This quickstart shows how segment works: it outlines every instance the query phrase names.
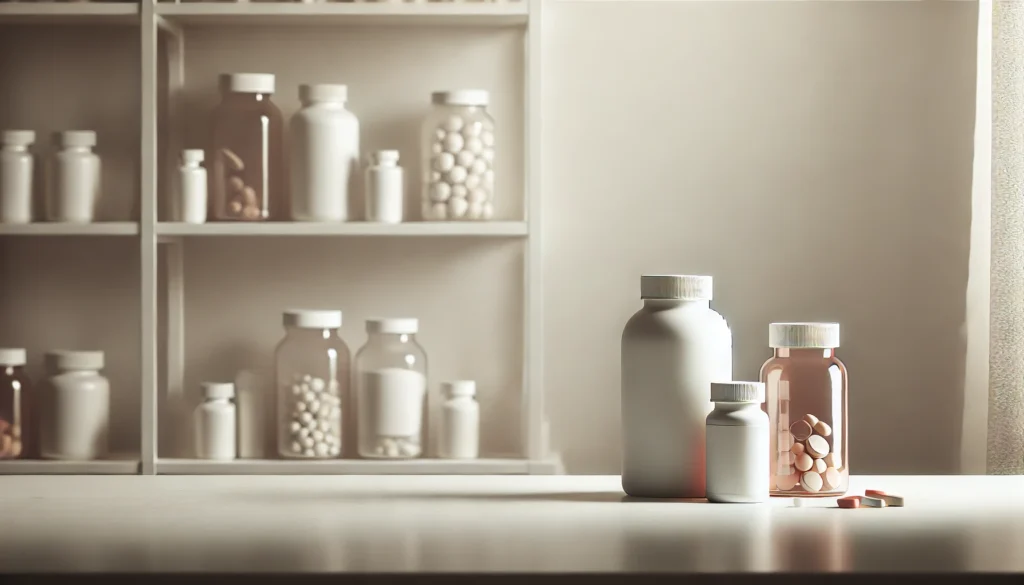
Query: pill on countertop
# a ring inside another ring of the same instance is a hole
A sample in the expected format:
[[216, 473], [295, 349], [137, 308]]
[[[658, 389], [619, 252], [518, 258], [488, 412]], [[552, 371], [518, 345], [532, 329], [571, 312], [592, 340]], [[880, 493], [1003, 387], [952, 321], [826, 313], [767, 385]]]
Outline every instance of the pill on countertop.
[[803, 454], [805, 450], [805, 445], [801, 442], [796, 442], [790, 450], [794, 455], [798, 455]]
[[784, 491], [792, 490], [799, 482], [799, 473], [794, 473], [786, 476], [780, 476], [776, 478], [776, 485], [777, 489]]
[[832, 433], [831, 428], [828, 424], [823, 421], [819, 420], [813, 427], [814, 431], [819, 435], [823, 437], [827, 437]]
[[849, 496], [837, 499], [837, 504], [839, 508], [851, 509], [860, 508], [860, 496]]
[[882, 499], [873, 497], [865, 496], [859, 496], [861, 508], [862, 507], [883, 508], [886, 507], [886, 502]]
[[825, 472], [827, 467], [825, 463], [822, 459], [814, 459], [811, 469], [812, 470], [820, 474]]
[[806, 452], [815, 458], [824, 458], [829, 452], [829, 446], [827, 440], [823, 437], [817, 435], [813, 435], [805, 441]]
[[813, 459], [807, 454], [805, 453], [795, 457], [794, 465], [798, 471], [805, 472], [810, 471], [813, 465]]
[[888, 507], [904, 507], [904, 498], [898, 495], [879, 490], [865, 490], [865, 496], [876, 498], [883, 500]]
[[793, 498], [792, 501], [792, 507], [803, 507], [803, 502], [805, 501], [801, 498]]
[[823, 482], [821, 475], [812, 471], [809, 471], [802, 474], [800, 478], [800, 484], [806, 491], [814, 493], [818, 492], [822, 488]]
[[841, 475], [838, 470], [828, 467], [822, 475], [823, 483], [823, 489], [828, 490], [834, 490], [839, 487], [841, 480]]
[[811, 414], [806, 414], [803, 418], [812, 428], [820, 421], [815, 415]]

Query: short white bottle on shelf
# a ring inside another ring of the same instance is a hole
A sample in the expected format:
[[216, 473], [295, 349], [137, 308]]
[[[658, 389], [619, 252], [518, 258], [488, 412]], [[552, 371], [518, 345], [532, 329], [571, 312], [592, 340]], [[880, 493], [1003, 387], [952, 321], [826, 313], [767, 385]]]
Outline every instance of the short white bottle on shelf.
[[35, 132], [30, 130], [5, 130], [0, 137], [0, 188], [0, 223], [11, 224], [23, 224], [30, 223], [32, 219], [32, 192], [33, 158], [28, 149], [35, 141]]
[[476, 459], [479, 455], [479, 405], [474, 398], [476, 390], [475, 382], [470, 380], [461, 380], [443, 383], [442, 388], [445, 398], [442, 408], [442, 421], [439, 448], [439, 457], [446, 459]]
[[403, 169], [398, 165], [399, 155], [398, 150], [381, 150], [374, 153], [366, 170], [365, 186], [366, 192], [365, 204], [366, 210], [366, 220], [370, 222], [395, 224], [403, 222], [404, 192], [404, 176]]
[[108, 447], [110, 394], [109, 381], [98, 372], [104, 367], [104, 353], [100, 351], [53, 351], [45, 354], [45, 365], [47, 381], [43, 389], [40, 429], [40, 445], [42, 458], [60, 460], [92, 460], [106, 456]]
[[359, 135], [359, 121], [346, 107], [348, 95], [346, 84], [307, 84], [300, 86], [301, 109], [290, 119], [290, 138], [291, 218], [296, 221], [325, 222], [347, 221], [351, 183], [358, 175], [360, 164]]
[[92, 131], [64, 131], [56, 134], [54, 138], [60, 149], [54, 156], [50, 168], [46, 202], [46, 220], [53, 222], [88, 223], [93, 222], [100, 195], [100, 184], [101, 170], [100, 159], [92, 150], [97, 141], [96, 133]]
[[768, 501], [769, 496], [770, 463], [769, 424], [768, 416], [761, 407], [765, 400], [765, 384], [758, 382], [723, 382], [711, 384], [710, 396], [715, 409], [706, 418], [706, 496], [709, 501], [723, 503], [755, 503]]
[[197, 458], [222, 461], [235, 459], [237, 455], [236, 440], [236, 407], [232, 400], [235, 395], [234, 383], [215, 383], [207, 382], [202, 385], [204, 397], [204, 402], [197, 407], [195, 413], [195, 446]]
[[207, 170], [200, 165], [205, 159], [204, 151], [200, 149], [186, 149], [182, 153], [179, 175], [180, 201], [179, 200], [180, 220], [186, 223], [195, 224], [205, 223], [207, 218]]

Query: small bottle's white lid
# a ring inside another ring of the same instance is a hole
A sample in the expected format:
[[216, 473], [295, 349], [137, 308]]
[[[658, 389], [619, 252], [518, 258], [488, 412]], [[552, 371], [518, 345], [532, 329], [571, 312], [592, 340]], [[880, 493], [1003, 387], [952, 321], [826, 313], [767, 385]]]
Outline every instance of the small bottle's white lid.
[[57, 370], [101, 370], [104, 366], [104, 351], [83, 351], [61, 350], [54, 350], [45, 354], [45, 359], [50, 367]]
[[475, 89], [458, 89], [460, 90], [441, 91], [432, 93], [431, 97], [432, 103], [442, 105], [466, 106], [485, 107], [489, 104], [489, 93], [487, 90]]
[[228, 84], [229, 91], [237, 93], [272, 94], [275, 89], [275, 74], [253, 73], [234, 73], [229, 75]]
[[392, 166], [398, 163], [400, 156], [399, 150], [378, 150], [373, 153], [372, 158], [373, 164], [386, 165]]
[[286, 310], [283, 315], [283, 322], [284, 326], [313, 329], [339, 329], [342, 325], [342, 312], [338, 310], [316, 310], [294, 309], [292, 310]]
[[771, 323], [769, 329], [769, 348], [790, 348], [827, 349], [838, 348], [840, 344], [840, 327], [838, 323]]
[[188, 164], [197, 164], [203, 162], [205, 158], [205, 152], [201, 149], [186, 149], [182, 151], [182, 162]]
[[712, 300], [713, 280], [712, 276], [688, 275], [641, 275], [641, 299], [685, 300]]
[[203, 394], [206, 400], [225, 399], [230, 399], [234, 397], [235, 393], [235, 387], [233, 383], [227, 382], [204, 382], [202, 385]]
[[63, 147], [92, 147], [96, 145], [97, 141], [97, 135], [95, 131], [87, 130], [70, 130], [57, 133], [57, 141]]
[[348, 89], [346, 84], [304, 84], [299, 86], [299, 95], [300, 101], [307, 102], [314, 101], [337, 102], [345, 103], [348, 98]]
[[394, 334], [416, 334], [418, 331], [418, 319], [414, 318], [387, 318], [383, 319], [368, 319], [366, 322], [366, 332], [371, 333]]
[[458, 380], [454, 381], [443, 382], [441, 386], [443, 394], [450, 397], [470, 397], [475, 395], [476, 391], [476, 383], [472, 380]]
[[731, 381], [729, 382], [715, 382], [711, 383], [711, 387], [710, 394], [712, 402], [739, 402], [764, 403], [765, 399], [765, 385], [760, 382]]
[[13, 367], [24, 366], [27, 361], [27, 353], [25, 349], [21, 348], [0, 348], [0, 366], [9, 367]]
[[36, 133], [32, 130], [4, 130], [0, 136], [0, 140], [4, 145], [25, 147], [34, 143], [36, 139]]

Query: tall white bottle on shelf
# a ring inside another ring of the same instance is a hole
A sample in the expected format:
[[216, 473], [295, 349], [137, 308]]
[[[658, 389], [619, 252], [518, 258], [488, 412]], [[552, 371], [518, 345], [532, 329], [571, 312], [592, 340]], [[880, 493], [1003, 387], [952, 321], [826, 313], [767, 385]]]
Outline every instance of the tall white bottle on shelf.
[[476, 384], [471, 379], [442, 383], [444, 398], [442, 409], [441, 439], [439, 445], [439, 457], [446, 459], [476, 459], [479, 455], [479, 436], [480, 422], [479, 403], [475, 400]]
[[223, 461], [235, 459], [237, 455], [236, 430], [236, 408], [232, 400], [235, 396], [234, 383], [208, 383], [203, 384], [204, 402], [199, 405], [194, 413], [196, 458]]
[[54, 139], [59, 149], [53, 157], [49, 171], [49, 182], [46, 201], [46, 220], [53, 222], [88, 223], [93, 222], [100, 195], [101, 173], [100, 159], [92, 150], [97, 142], [96, 131], [65, 131], [55, 134]]
[[202, 149], [186, 149], [182, 153], [179, 171], [179, 186], [180, 192], [179, 207], [180, 221], [192, 224], [201, 224], [206, 222], [208, 201], [207, 196], [207, 171], [201, 164], [206, 156]]
[[310, 84], [300, 86], [301, 109], [292, 117], [289, 129], [290, 136], [291, 218], [296, 221], [325, 222], [339, 222], [348, 220], [349, 197], [357, 195], [353, 184], [359, 174], [360, 163], [359, 144], [359, 122], [355, 115], [346, 108], [348, 86], [336, 84]]
[[32, 219], [32, 188], [33, 158], [28, 149], [35, 141], [35, 132], [30, 130], [8, 130], [0, 133], [0, 223], [11, 224], [23, 224], [30, 223]]

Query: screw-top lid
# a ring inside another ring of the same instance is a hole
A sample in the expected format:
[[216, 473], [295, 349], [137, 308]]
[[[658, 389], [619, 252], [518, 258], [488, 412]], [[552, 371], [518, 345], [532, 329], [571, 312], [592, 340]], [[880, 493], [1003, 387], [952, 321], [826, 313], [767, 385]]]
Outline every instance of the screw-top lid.
[[13, 367], [24, 366], [27, 361], [27, 353], [25, 349], [21, 348], [0, 348], [0, 366], [9, 367]]
[[182, 151], [182, 162], [196, 164], [203, 162], [205, 158], [205, 152], [201, 149], [186, 149]]
[[36, 133], [32, 130], [4, 130], [0, 136], [0, 140], [3, 144], [11, 146], [28, 146], [34, 143], [36, 138]]
[[840, 347], [840, 327], [838, 323], [771, 323], [769, 329], [769, 348], [810, 348], [827, 349]]
[[275, 87], [275, 74], [251, 73], [232, 73], [228, 79], [228, 87], [229, 91], [237, 93], [247, 93], [270, 94], [274, 93]]
[[61, 132], [55, 133], [55, 141], [63, 147], [92, 147], [96, 145], [97, 139], [96, 131], [84, 130], [70, 130]]
[[62, 370], [101, 370], [104, 366], [104, 352], [100, 351], [86, 351], [54, 350], [45, 354], [44, 358], [47, 369]]
[[472, 380], [457, 380], [455, 381], [442, 382], [441, 387], [442, 391], [445, 396], [456, 397], [465, 397], [474, 396], [476, 392], [476, 383]]
[[204, 397], [209, 400], [220, 399], [229, 399], [234, 397], [235, 393], [235, 387], [233, 383], [229, 382], [203, 382], [202, 387]]
[[418, 319], [414, 318], [388, 318], [384, 319], [368, 319], [366, 322], [366, 329], [367, 333], [397, 334], [416, 334], [418, 331]]
[[347, 85], [343, 84], [304, 84], [299, 87], [299, 99], [304, 102], [315, 101], [340, 102], [346, 102], [348, 95]]
[[432, 103], [442, 105], [473, 106], [484, 107], [489, 104], [489, 93], [487, 90], [475, 89], [461, 89], [457, 90], [435, 92], [431, 94]]
[[295, 309], [293, 310], [286, 310], [283, 315], [283, 324], [287, 326], [314, 329], [339, 329], [342, 325], [342, 312], [337, 310], [315, 310]]
[[710, 394], [712, 402], [740, 402], [763, 403], [765, 400], [765, 385], [760, 382], [731, 381], [729, 382], [715, 382], [711, 383], [711, 387]]
[[641, 275], [641, 299], [689, 300], [712, 300], [713, 280], [711, 276], [684, 275]]
[[400, 155], [399, 151], [395, 150], [377, 150], [372, 155], [372, 160], [374, 164], [387, 165], [396, 165], [399, 159]]

